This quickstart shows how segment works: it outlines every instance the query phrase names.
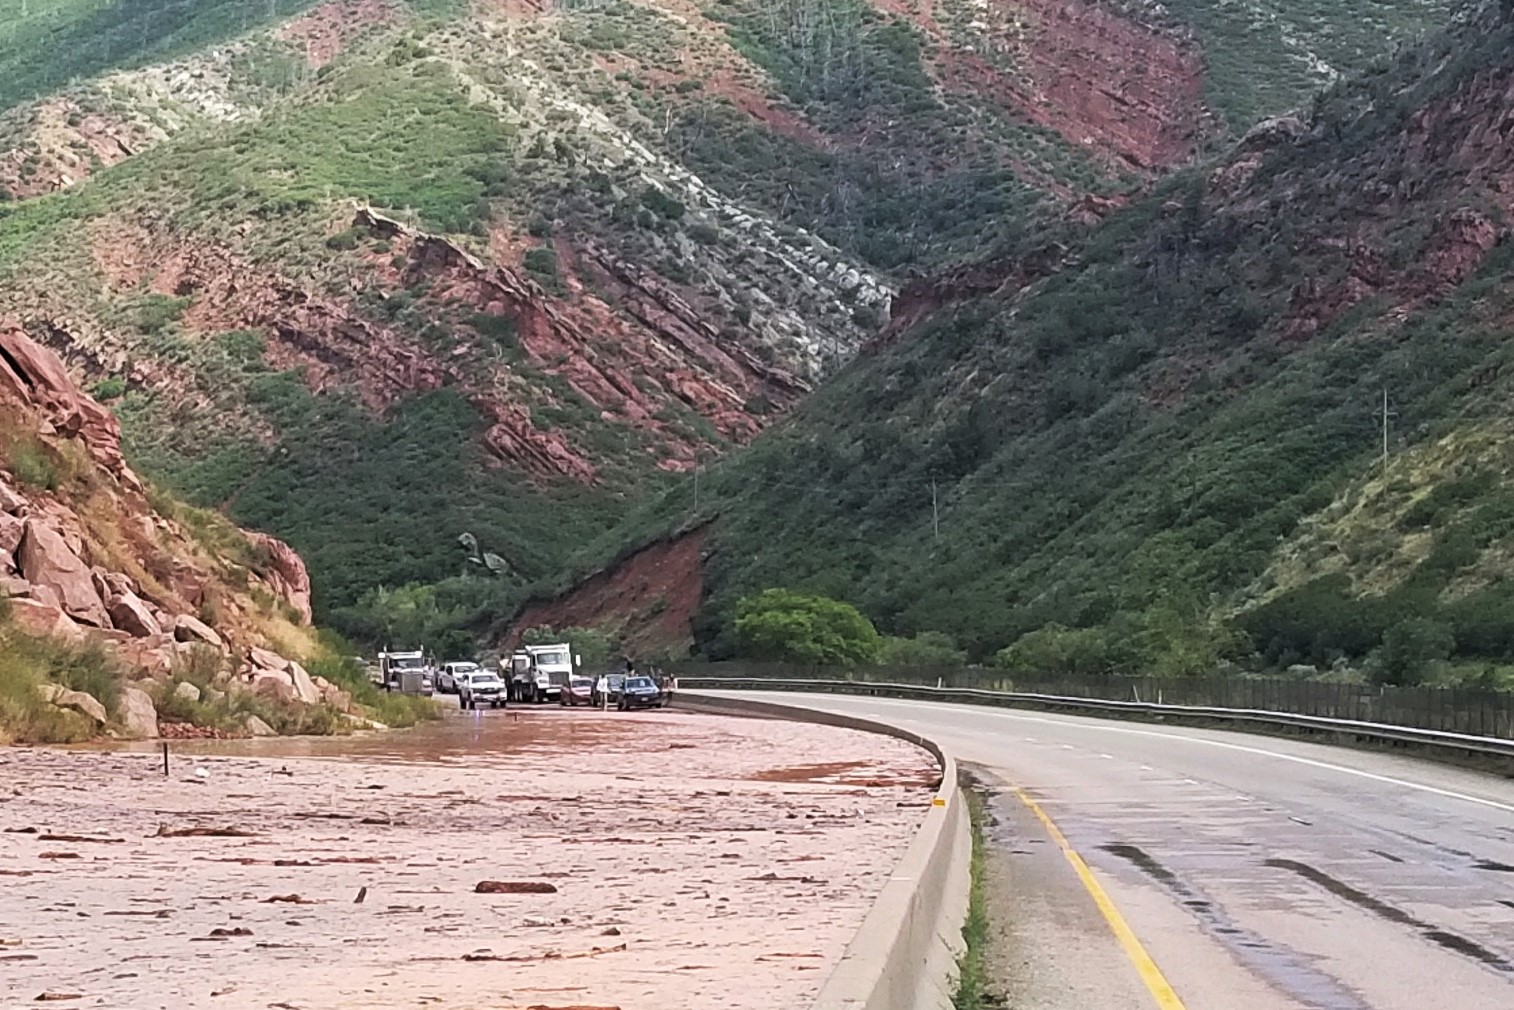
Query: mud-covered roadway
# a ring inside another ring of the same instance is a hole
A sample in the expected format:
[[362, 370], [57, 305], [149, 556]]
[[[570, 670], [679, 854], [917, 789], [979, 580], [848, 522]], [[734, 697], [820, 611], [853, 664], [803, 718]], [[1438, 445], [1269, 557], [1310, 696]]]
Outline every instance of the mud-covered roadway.
[[[0, 750], [0, 1006], [30, 1005], [45, 994], [69, 1006], [277, 1008], [417, 1007], [761, 1008], [801, 1006], [819, 989], [924, 816], [936, 770], [930, 755], [898, 740], [816, 725], [666, 712], [509, 711], [450, 712], [441, 725], [359, 738], [174, 743], [167, 778], [159, 751]], [[478, 893], [483, 881], [503, 882], [505, 893]]]

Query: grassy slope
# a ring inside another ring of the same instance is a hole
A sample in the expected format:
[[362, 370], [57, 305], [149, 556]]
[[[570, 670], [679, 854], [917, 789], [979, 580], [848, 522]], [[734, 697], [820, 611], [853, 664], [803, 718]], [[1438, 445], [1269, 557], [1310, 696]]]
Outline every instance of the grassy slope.
[[178, 56], [286, 18], [315, 5], [316, 0], [66, 0], [16, 0], [0, 13], [0, 110], [60, 88], [72, 81]]
[[[1125, 627], [1166, 600], [1193, 614], [1236, 607], [1291, 586], [1311, 586], [1303, 613], [1327, 596], [1341, 627], [1322, 636], [1284, 628], [1278, 603], [1245, 618], [1260, 647], [1281, 660], [1365, 651], [1397, 615], [1440, 614], [1455, 627], [1464, 652], [1497, 655], [1514, 648], [1514, 628], [1496, 615], [1510, 592], [1489, 556], [1507, 556], [1513, 514], [1500, 480], [1508, 453], [1498, 432], [1484, 433], [1482, 454], [1455, 453], [1460, 481], [1407, 519], [1396, 516], [1436, 484], [1412, 452], [1393, 465], [1388, 495], [1370, 485], [1379, 444], [1375, 410], [1386, 387], [1397, 411], [1395, 446], [1417, 448], [1459, 428], [1458, 416], [1499, 411], [1500, 367], [1510, 353], [1501, 332], [1514, 300], [1504, 284], [1514, 253], [1502, 246], [1454, 293], [1390, 321], [1381, 302], [1368, 300], [1307, 344], [1288, 348], [1277, 337], [1295, 279], [1345, 275], [1340, 249], [1318, 241], [1376, 216], [1370, 193], [1382, 179], [1401, 179], [1420, 198], [1389, 216], [1388, 259], [1411, 264], [1431, 222], [1468, 199], [1457, 178], [1428, 163], [1404, 163], [1395, 156], [1398, 132], [1410, 112], [1469, 86], [1476, 71], [1507, 73], [1514, 58], [1510, 27], [1486, 18], [1471, 29], [1428, 44], [1362, 85], [1340, 88], [1322, 103], [1321, 123], [1302, 144], [1276, 152], [1261, 168], [1246, 208], [1214, 210], [1199, 174], [1177, 178], [1080, 244], [1077, 264], [1012, 306], [985, 300], [942, 314], [880, 353], [866, 356], [806, 404], [793, 420], [701, 484], [701, 510], [719, 513], [702, 636], [707, 649], [720, 654], [725, 615], [740, 592], [767, 585], [798, 585], [856, 601], [891, 631], [947, 629], [981, 656], [1048, 622]], [[1329, 571], [1294, 542], [1333, 501], [1364, 495], [1378, 500], [1376, 525], [1420, 535], [1423, 562], [1376, 581], [1312, 583]], [[665, 521], [691, 511], [687, 489], [659, 507]], [[941, 537], [932, 537], [932, 481], [939, 490]], [[1398, 102], [1370, 104], [1382, 92]]]

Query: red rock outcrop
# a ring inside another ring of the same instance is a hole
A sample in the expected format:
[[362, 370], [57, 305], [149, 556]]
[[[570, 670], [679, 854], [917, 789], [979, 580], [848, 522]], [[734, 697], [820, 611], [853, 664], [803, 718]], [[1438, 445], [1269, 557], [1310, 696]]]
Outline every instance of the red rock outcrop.
[[96, 112], [86, 112], [67, 99], [60, 98], [47, 101], [28, 110], [10, 113], [10, 118], [25, 117], [16, 127], [24, 142], [0, 153], [0, 193], [7, 193], [14, 199], [23, 199], [67, 189], [86, 179], [98, 166], [107, 167], [120, 163], [151, 143], [139, 127], [128, 125]]
[[[308, 620], [311, 587], [302, 561], [287, 545], [263, 534], [249, 535], [253, 546], [267, 556], [267, 576], [246, 569], [235, 581], [223, 581], [224, 560], [208, 554], [176, 522], [153, 511], [142, 484], [122, 458], [115, 416], [77, 389], [60, 359], [13, 321], [0, 321], [0, 584], [14, 619], [31, 632], [75, 640], [94, 639], [108, 646], [128, 666], [150, 676], [164, 677], [197, 646], [241, 651], [260, 643], [256, 605], [247, 590], [260, 587]], [[213, 594], [217, 601], [217, 629], [191, 613]], [[130, 713], [140, 732], [147, 717], [140, 710]], [[18, 451], [27, 454], [29, 471], [13, 462]], [[53, 477], [26, 476], [46, 466]]]
[[276, 38], [304, 49], [307, 64], [312, 68], [319, 68], [329, 63], [352, 42], [374, 27], [394, 22], [397, 14], [395, 8], [382, 0], [333, 0], [312, 10], [307, 14], [286, 24], [275, 33]]
[[1146, 176], [1191, 161], [1204, 137], [1219, 131], [1218, 125], [1204, 102], [1203, 58], [1198, 46], [1176, 35], [1139, 22], [1110, 7], [1088, 0], [1019, 0], [1012, 9], [983, 5], [966, 29], [970, 44], [938, 23], [931, 4], [900, 0], [882, 0], [878, 6], [912, 22], [937, 43], [935, 74], [945, 87], [961, 94], [993, 100], [1034, 123], [1054, 130], [1068, 141], [1104, 157], [1112, 166]]

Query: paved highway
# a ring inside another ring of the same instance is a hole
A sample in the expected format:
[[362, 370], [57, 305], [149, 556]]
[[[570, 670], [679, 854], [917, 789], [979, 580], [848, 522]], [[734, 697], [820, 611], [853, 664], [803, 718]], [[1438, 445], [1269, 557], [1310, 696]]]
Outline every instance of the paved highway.
[[1514, 1009], [1514, 782], [1406, 758], [1245, 734], [900, 700], [754, 692], [741, 695], [875, 718], [932, 736], [977, 774], [992, 790], [989, 875], [998, 931], [991, 958], [1006, 979], [1011, 1006], [1026, 1010], [1505, 1010]]

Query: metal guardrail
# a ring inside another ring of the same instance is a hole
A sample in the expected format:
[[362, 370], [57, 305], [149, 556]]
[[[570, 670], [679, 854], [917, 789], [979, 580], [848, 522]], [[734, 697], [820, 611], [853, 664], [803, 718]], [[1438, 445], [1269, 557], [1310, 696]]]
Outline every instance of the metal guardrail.
[[1476, 754], [1514, 761], [1514, 740], [1386, 724], [1261, 710], [1178, 705], [1149, 702], [1121, 701], [1018, 692], [831, 679], [680, 676], [679, 689], [777, 690], [876, 696], [1005, 707], [1024, 707], [1108, 715], [1119, 718], [1183, 719], [1280, 728], [1314, 734], [1419, 746], [1467, 754]]

